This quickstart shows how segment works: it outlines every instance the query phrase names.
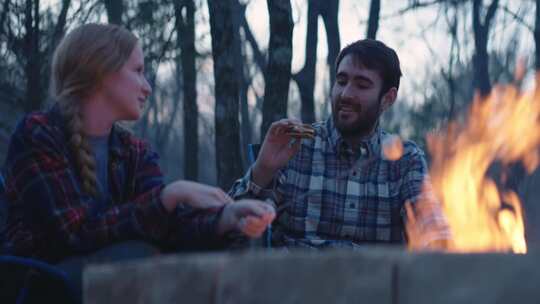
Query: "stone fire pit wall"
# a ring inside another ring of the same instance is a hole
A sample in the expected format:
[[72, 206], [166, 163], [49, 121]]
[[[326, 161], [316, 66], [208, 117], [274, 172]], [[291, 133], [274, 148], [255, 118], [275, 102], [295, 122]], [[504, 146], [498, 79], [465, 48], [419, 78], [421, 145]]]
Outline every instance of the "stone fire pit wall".
[[84, 303], [206, 303], [210, 304], [271, 303], [326, 303], [416, 303], [540, 303], [540, 254], [521, 255], [503, 254], [444, 254], [440, 253], [414, 254], [393, 248], [373, 247], [362, 251], [290, 252], [255, 251], [240, 253], [173, 255], [116, 264], [91, 266], [84, 272]]

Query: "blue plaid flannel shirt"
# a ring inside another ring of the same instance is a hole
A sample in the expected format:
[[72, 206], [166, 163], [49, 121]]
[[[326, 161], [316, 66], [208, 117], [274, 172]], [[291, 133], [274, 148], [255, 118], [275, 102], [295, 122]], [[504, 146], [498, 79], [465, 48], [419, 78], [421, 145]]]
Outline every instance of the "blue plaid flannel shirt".
[[[262, 190], [251, 181], [251, 167], [242, 179], [237, 180], [229, 192], [233, 198], [254, 197], [273, 201], [278, 212], [277, 218], [274, 222], [272, 242], [274, 246], [321, 248], [359, 248], [359, 245], [369, 243], [403, 243], [407, 240], [404, 225], [406, 219], [405, 202], [410, 202], [413, 210], [417, 202], [429, 203], [432, 208], [422, 208], [421, 217], [416, 217], [416, 223], [429, 233], [429, 241], [450, 239], [449, 229], [439, 204], [430, 188], [426, 162], [423, 151], [411, 141], [404, 142], [404, 154], [399, 160], [392, 161], [385, 158], [380, 144], [390, 135], [377, 128], [371, 137], [361, 142], [360, 147], [355, 151], [343, 140], [330, 117], [327, 121], [313, 124], [317, 134], [314, 139], [303, 139], [300, 151], [276, 175], [270, 186]], [[426, 191], [421, 191], [424, 185], [428, 186]]]

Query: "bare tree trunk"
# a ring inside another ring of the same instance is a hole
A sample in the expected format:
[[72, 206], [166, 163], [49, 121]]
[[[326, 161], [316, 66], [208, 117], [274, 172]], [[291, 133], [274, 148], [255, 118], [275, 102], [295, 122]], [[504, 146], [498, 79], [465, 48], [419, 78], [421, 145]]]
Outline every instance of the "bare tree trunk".
[[3, 4], [1, 13], [0, 14], [0, 37], [3, 36], [4, 32], [4, 24], [8, 14], [10, 5], [11, 5], [11, 1], [9, 0], [5, 0], [4, 4]]
[[124, 11], [124, 9], [123, 0], [103, 0], [106, 9], [108, 20], [109, 23], [121, 25], [122, 24], [122, 18]]
[[498, 7], [498, 0], [493, 0], [490, 5], [486, 14], [484, 22], [481, 21], [480, 12], [482, 4], [482, 0], [473, 0], [473, 26], [475, 46], [475, 52], [473, 60], [474, 66], [474, 87], [483, 96], [488, 95], [491, 90], [491, 83], [489, 77], [489, 70], [488, 66], [489, 62], [489, 56], [487, 50], [487, 46], [489, 35], [490, 26]]
[[240, 131], [241, 129], [241, 157], [244, 169], [248, 166], [247, 153], [247, 145], [252, 142], [252, 129], [249, 112], [248, 95], [247, 97], [249, 85], [246, 75], [245, 62], [240, 31], [242, 24], [245, 19], [245, 12], [246, 4], [241, 4], [237, 1], [234, 2], [233, 19], [234, 43], [233, 45], [235, 57], [236, 76], [238, 77], [239, 89], [240, 114], [241, 118]]
[[[244, 4], [241, 19], [241, 26], [244, 32], [245, 38], [249, 45], [253, 53], [253, 57], [254, 61], [263, 75], [264, 79], [266, 79], [266, 55], [261, 51], [259, 46], [253, 34], [245, 17], [245, 6]], [[242, 100], [242, 114], [242, 137], [244, 143], [252, 143], [255, 135], [253, 126], [251, 126], [251, 121], [253, 121], [255, 116], [255, 111], [250, 114], [248, 109], [247, 100]], [[259, 99], [256, 95], [257, 103], [256, 109], [262, 112], [262, 107], [259, 105], [263, 103], [259, 101], [260, 97]], [[246, 92], [250, 85], [249, 81], [244, 82]], [[245, 79], [250, 79], [250, 77], [247, 73]], [[245, 124], [244, 125], [244, 121], [249, 122], [249, 125]], [[262, 133], [261, 137], [265, 135]]]
[[[177, 33], [177, 44], [181, 52], [181, 66], [183, 82], [183, 93], [184, 151], [184, 179], [191, 180], [197, 181], [198, 177], [199, 133], [199, 128], [198, 124], [199, 114], [197, 102], [197, 94], [196, 85], [197, 81], [196, 66], [195, 31], [195, 23], [194, 19], [195, 11], [195, 4], [193, 0], [177, 0], [174, 2], [175, 12], [175, 21]], [[185, 8], [185, 17], [181, 12]]]
[[536, 0], [536, 17], [534, 21], [534, 32], [535, 58], [534, 65], [535, 63], [536, 72], [540, 72], [540, 0]]
[[[56, 24], [54, 28], [54, 31], [46, 50], [43, 51], [47, 54], [42, 65], [43, 65], [43, 71], [42, 75], [46, 75], [46, 76], [50, 75], [50, 69], [52, 58], [53, 53], [64, 34], [66, 26], [67, 18], [67, 14], [71, 5], [71, 0], [62, 0], [62, 6], [59, 14], [57, 20]], [[46, 94], [46, 92], [43, 93]]]
[[265, 73], [266, 65], [265, 54], [262, 53], [254, 36], [245, 17], [245, 15], [242, 15], [242, 19], [241, 24], [244, 31], [246, 37], [245, 37], [252, 49], [255, 62], [262, 72], [264, 76]]
[[215, 90], [215, 134], [217, 173], [218, 185], [224, 189], [228, 189], [232, 184], [242, 173], [242, 167], [239, 148], [240, 143], [239, 128], [239, 104], [238, 100], [239, 92], [239, 88], [238, 79], [235, 74], [234, 44], [234, 30], [232, 21], [234, 5], [237, 0], [208, 0], [209, 11], [212, 42], [212, 51], [214, 66]]
[[327, 0], [324, 6], [321, 11], [321, 15], [323, 19], [325, 27], [327, 39], [328, 49], [327, 63], [329, 67], [330, 81], [330, 88], [333, 84], [335, 79], [335, 68], [334, 64], [337, 57], [341, 48], [340, 40], [338, 19], [339, 5], [339, 0]]
[[25, 71], [27, 79], [26, 88], [26, 105], [25, 110], [28, 111], [39, 110], [45, 98], [42, 82], [42, 56], [41, 56], [39, 39], [40, 31], [39, 25], [40, 21], [39, 8], [39, 0], [26, 0], [25, 15], [25, 26], [26, 34], [24, 38], [24, 49], [26, 60]]
[[367, 34], [367, 38], [372, 39], [376, 39], [376, 34], [378, 30], [379, 24], [379, 20], [381, 1], [379, 0], [371, 0], [370, 7], [368, 23]]
[[[450, 53], [450, 57], [449, 64], [448, 73], [443, 73], [443, 75], [446, 80], [448, 85], [449, 95], [449, 103], [448, 122], [453, 121], [455, 113], [456, 95], [456, 82], [453, 73], [456, 60], [459, 61], [459, 53], [457, 32], [458, 26], [458, 11], [457, 5], [451, 5], [454, 13], [453, 19], [449, 25], [449, 32], [452, 38]], [[457, 48], [457, 52], [455, 51]], [[448, 13], [448, 7], [447, 10]]]
[[287, 117], [287, 112], [288, 96], [291, 73], [292, 47], [292, 33], [293, 29], [292, 10], [290, 0], [267, 0], [270, 23], [270, 31], [269, 54], [265, 77], [265, 92], [263, 104], [263, 118], [261, 128], [261, 138], [265, 135], [272, 122]]
[[71, 1], [72, 0], [63, 0], [61, 10], [56, 23], [53, 36], [52, 35], [51, 43], [49, 47], [49, 50], [54, 50], [62, 37], [64, 33], [66, 24], [67, 14], [70, 7]]
[[316, 68], [317, 52], [318, 30], [318, 18], [322, 1], [323, 0], [312, 0], [308, 2], [308, 10], [307, 29], [305, 53], [305, 63], [302, 69], [297, 73], [293, 75], [293, 78], [296, 82], [300, 91], [301, 103], [301, 120], [305, 123], [311, 123], [316, 120], [314, 100], [315, 74]]

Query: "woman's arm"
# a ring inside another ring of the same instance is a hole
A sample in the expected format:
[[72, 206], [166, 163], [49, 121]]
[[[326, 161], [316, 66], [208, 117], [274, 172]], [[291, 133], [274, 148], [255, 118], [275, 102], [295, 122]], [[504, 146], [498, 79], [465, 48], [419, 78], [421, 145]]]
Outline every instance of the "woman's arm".
[[116, 241], [138, 238], [157, 239], [166, 234], [170, 218], [161, 201], [161, 191], [163, 187], [161, 172], [157, 170], [150, 170], [144, 173], [144, 182], [138, 186], [137, 200], [110, 207], [100, 214], [92, 214], [91, 207], [95, 202], [93, 198], [81, 193], [78, 177], [67, 156], [67, 149], [60, 132], [43, 121], [43, 117], [30, 117], [20, 124], [12, 137], [6, 163], [7, 195], [22, 208], [23, 216], [26, 225], [43, 238], [40, 242], [58, 242], [55, 246], [65, 247], [76, 252], [91, 251]]

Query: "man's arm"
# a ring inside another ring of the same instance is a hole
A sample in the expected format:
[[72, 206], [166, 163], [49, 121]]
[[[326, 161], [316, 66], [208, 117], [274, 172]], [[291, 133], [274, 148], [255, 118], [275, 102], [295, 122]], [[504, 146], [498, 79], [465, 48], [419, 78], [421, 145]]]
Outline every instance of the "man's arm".
[[443, 250], [448, 248], [451, 244], [451, 233], [441, 205], [436, 196], [433, 189], [428, 172], [427, 164], [423, 152], [419, 149], [415, 147], [408, 160], [408, 164], [400, 191], [401, 199], [404, 204], [403, 220], [405, 224], [409, 246], [413, 250]]
[[286, 179], [285, 170], [280, 170], [274, 175], [270, 177], [270, 181], [265, 184], [265, 186], [261, 186], [253, 179], [253, 165], [245, 175], [234, 183], [229, 192], [229, 195], [235, 200], [246, 198], [254, 198], [265, 201], [273, 206], [277, 210], [276, 208], [281, 202], [283, 196], [281, 188]]

